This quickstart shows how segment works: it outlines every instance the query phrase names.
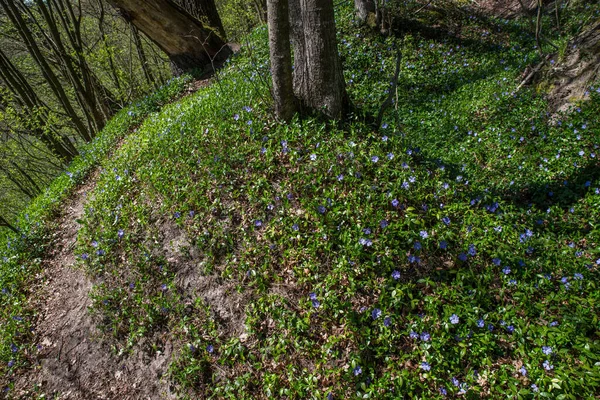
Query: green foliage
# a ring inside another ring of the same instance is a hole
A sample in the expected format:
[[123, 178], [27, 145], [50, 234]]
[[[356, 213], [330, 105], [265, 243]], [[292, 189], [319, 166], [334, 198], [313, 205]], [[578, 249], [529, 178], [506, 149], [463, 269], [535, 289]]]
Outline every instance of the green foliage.
[[53, 218], [60, 213], [60, 209], [64, 201], [78, 184], [82, 183], [93, 169], [113, 152], [115, 144], [131, 129], [179, 95], [184, 89], [187, 78], [179, 78], [172, 80], [166, 85], [137, 103], [120, 111], [106, 126], [102, 133], [91, 143], [82, 148], [81, 156], [76, 158], [65, 173], [54, 180], [52, 184], [25, 209], [20, 216], [18, 225], [21, 232], [20, 236], [5, 234], [0, 235], [0, 321], [0, 359], [2, 363], [0, 368], [6, 384], [15, 370], [27, 366], [36, 350], [31, 343], [33, 325], [36, 312], [27, 301], [27, 297], [30, 293], [28, 288], [34, 281], [35, 274], [40, 271], [42, 258], [52, 241]]
[[[537, 53], [519, 22], [464, 17], [460, 38], [431, 39], [416, 33], [396, 41], [354, 30], [349, 9], [339, 14], [340, 48], [351, 98], [365, 112], [376, 112], [386, 94], [398, 50], [403, 54], [397, 100], [377, 133], [356, 114], [344, 126], [308, 118], [282, 126], [269, 117], [266, 28], [258, 28], [249, 39], [249, 46], [225, 68], [213, 84], [147, 118], [110, 159], [99, 153], [102, 174], [86, 208], [76, 251], [82, 266], [101, 283], [93, 291], [94, 308], [104, 333], [120, 353], [135, 351], [143, 337], [147, 352], [157, 351], [168, 339], [178, 351], [172, 361], [169, 377], [184, 398], [279, 398], [443, 398], [443, 393], [470, 398], [593, 398], [600, 389], [598, 299], [600, 175], [598, 171], [600, 91], [596, 82], [589, 90], [591, 98], [572, 113], [548, 118], [545, 101], [526, 88], [514, 94], [524, 67], [537, 61]], [[238, 302], [246, 312], [241, 319], [231, 310]]]

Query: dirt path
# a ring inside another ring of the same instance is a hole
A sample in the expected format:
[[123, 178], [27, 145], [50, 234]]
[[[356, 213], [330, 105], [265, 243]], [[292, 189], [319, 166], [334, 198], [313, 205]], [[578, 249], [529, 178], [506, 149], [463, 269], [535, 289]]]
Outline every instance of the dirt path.
[[82, 218], [88, 194], [92, 192], [99, 175], [96, 170], [75, 192], [65, 206], [53, 239], [50, 252], [44, 261], [44, 271], [33, 291], [32, 305], [39, 311], [34, 333], [39, 352], [35, 360], [36, 364], [31, 370], [17, 379], [13, 393], [16, 398], [30, 398], [43, 393], [49, 398], [60, 399], [158, 399], [171, 398], [167, 385], [161, 378], [167, 369], [171, 354], [169, 347], [149, 358], [141, 351], [130, 357], [120, 358], [113, 354], [109, 345], [101, 340], [93, 320], [88, 311], [91, 301], [89, 295], [93, 285], [83, 271], [74, 267], [76, 259], [74, 249], [79, 229], [78, 219]]

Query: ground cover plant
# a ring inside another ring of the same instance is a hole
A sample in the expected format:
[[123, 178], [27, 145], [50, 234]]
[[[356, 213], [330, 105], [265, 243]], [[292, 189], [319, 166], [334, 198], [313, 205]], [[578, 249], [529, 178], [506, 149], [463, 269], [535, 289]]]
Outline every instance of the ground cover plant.
[[[110, 159], [104, 159], [98, 184], [87, 206], [76, 250], [81, 265], [95, 281], [93, 315], [118, 354], [126, 354], [142, 342], [147, 352], [161, 351], [168, 341], [177, 349], [167, 376], [182, 398], [440, 398], [456, 396], [471, 398], [593, 398], [600, 389], [600, 352], [598, 311], [600, 172], [598, 157], [600, 142], [600, 83], [590, 83], [588, 100], [566, 115], [548, 116], [545, 101], [533, 88], [516, 91], [524, 68], [540, 59], [524, 23], [465, 15], [460, 37], [414, 33], [397, 38], [382, 38], [352, 26], [350, 9], [339, 10], [340, 46], [351, 97], [360, 110], [345, 124], [326, 123], [316, 117], [279, 125], [270, 115], [266, 28], [257, 29], [240, 55], [236, 56], [211, 85], [150, 116]], [[403, 54], [396, 102], [377, 131], [365, 121], [361, 111], [375, 113], [386, 96], [398, 51]], [[21, 353], [6, 342], [2, 360], [11, 360]], [[599, 16], [598, 5], [580, 9], [578, 16]]]
[[81, 155], [73, 161], [66, 172], [55, 180], [50, 187], [24, 210], [18, 222], [20, 236], [12, 235], [0, 236], [0, 300], [1, 304], [0, 345], [0, 357], [3, 361], [2, 372], [8, 379], [18, 368], [28, 365], [36, 350], [31, 345], [33, 323], [36, 310], [32, 309], [28, 303], [27, 298], [31, 294], [29, 286], [33, 283], [41, 267], [41, 262], [54, 233], [53, 218], [60, 213], [61, 206], [76, 186], [84, 181], [99, 162], [110, 155], [118, 142], [124, 138], [128, 131], [133, 129], [144, 120], [146, 116], [157, 111], [162, 106], [182, 93], [190, 77], [174, 79], [152, 94], [122, 110], [110, 122], [95, 140], [81, 150]]

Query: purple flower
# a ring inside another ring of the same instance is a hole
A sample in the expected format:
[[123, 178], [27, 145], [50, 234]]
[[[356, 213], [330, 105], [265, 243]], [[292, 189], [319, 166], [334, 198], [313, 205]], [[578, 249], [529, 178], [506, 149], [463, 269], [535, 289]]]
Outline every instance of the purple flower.
[[321, 214], [325, 214], [327, 210], [323, 205], [319, 205], [317, 208], [317, 211]]
[[81, 254], [80, 258], [83, 260], [87, 260], [89, 257], [90, 256], [86, 253], [82, 253], [84, 254]]
[[448, 245], [447, 241], [443, 240], [439, 243], [439, 247], [444, 250], [447, 249]]
[[417, 339], [419, 336], [419, 334], [414, 331], [411, 330], [410, 334], [409, 332], [409, 337], [412, 339]]
[[316, 161], [317, 157], [317, 155], [315, 154], [311, 154], [310, 156], [310, 160], [315, 161]]
[[452, 314], [452, 316], [450, 318], [450, 322], [453, 324], [458, 324], [459, 322], [459, 318], [456, 314]]
[[420, 339], [423, 341], [429, 341], [431, 337], [429, 333], [425, 331], [420, 334]]
[[420, 251], [422, 248], [422, 246], [420, 242], [418, 241], [416, 241], [413, 246], [416, 251]]
[[535, 384], [531, 384], [531, 386], [530, 386], [533, 392], [539, 392], [539, 389], [537, 385]]
[[431, 366], [430, 364], [426, 362], [422, 362], [420, 368], [424, 370], [425, 371], [429, 371], [431, 370]]
[[373, 156], [372, 155], [371, 160], [373, 163], [377, 163], [379, 161], [379, 157], [377, 156]]
[[389, 317], [385, 317], [384, 322], [385, 323], [383, 323], [385, 327], [389, 327], [391, 324], [391, 318]]
[[214, 351], [214, 346], [211, 344], [209, 344], [206, 349], [208, 353], [213, 353]]
[[298, 224], [293, 224], [292, 228], [294, 231], [298, 231], [299, 229], [299, 228]]
[[458, 257], [460, 261], [461, 261], [465, 262], [467, 259], [467, 255], [464, 253], [460, 253]]
[[506, 328], [509, 333], [513, 333], [515, 328], [514, 327], [513, 325], [508, 325], [507, 328]]
[[500, 266], [501, 264], [501, 260], [498, 258], [493, 258], [492, 261], [496, 266]]
[[442, 218], [442, 222], [446, 225], [450, 225], [451, 222], [449, 217], [446, 216]]
[[446, 388], [442, 387], [440, 387], [439, 390], [440, 394], [444, 396], [448, 395], [447, 394], [447, 392]]
[[10, 347], [11, 347], [11, 351], [14, 353], [18, 352], [18, 348], [13, 342]]
[[545, 370], [549, 371], [555, 368], [554, 367], [549, 361], [550, 360], [546, 360], [545, 362], [544, 360], [543, 366]]
[[174, 214], [174, 218], [177, 219], [181, 217], [181, 213], [179, 212], [175, 212]]
[[[394, 207], [398, 207], [399, 203], [400, 202], [396, 199], [394, 199], [391, 201], [391, 205]], [[600, 260], [600, 259], [598, 260], [599, 262]], [[600, 265], [600, 262], [599, 263]]]
[[482, 328], [486, 325], [485, 324], [483, 319], [479, 319], [477, 322], [477, 326], [480, 328]]
[[394, 270], [391, 275], [394, 280], [396, 280], [400, 279], [401, 275], [399, 271], [395, 270]]
[[376, 308], [372, 311], [371, 315], [374, 320], [379, 318], [381, 316], [382, 312], [380, 309]]
[[506, 275], [510, 274], [511, 272], [511, 268], [507, 266], [505, 266], [502, 270], [502, 272]]
[[119, 239], [123, 238], [124, 234], [124, 231], [121, 229], [119, 229], [118, 232], [118, 237]]
[[458, 387], [460, 386], [460, 382], [456, 377], [452, 377], [451, 381], [454, 386]]
[[256, 220], [254, 223], [255, 226], [257, 227], [261, 227], [263, 224], [262, 220]]
[[380, 222], [380, 227], [383, 229], [385, 229], [389, 224], [387, 220], [383, 220], [381, 221]]
[[165, 290], [166, 292], [168, 288], [166, 284], [162, 284], [161, 286], [161, 290], [164, 292]]
[[519, 372], [523, 375], [521, 376], [525, 376], [527, 375], [527, 371], [525, 367], [523, 365], [519, 370]]
[[373, 243], [372, 240], [371, 240], [367, 238], [360, 238], [359, 240], [359, 244], [364, 246], [368, 247], [372, 246]]
[[424, 230], [423, 230], [419, 233], [421, 237], [421, 238], [425, 239], [428, 238], [428, 232]]
[[548, 355], [552, 354], [553, 351], [551, 347], [549, 346], [543, 346], [542, 349], [543, 354]]
[[356, 376], [360, 375], [362, 372], [362, 370], [360, 366], [356, 366], [353, 370], [353, 374]]
[[386, 157], [390, 160], [392, 160], [394, 158], [394, 154], [390, 152], [391, 153], [388, 153]]

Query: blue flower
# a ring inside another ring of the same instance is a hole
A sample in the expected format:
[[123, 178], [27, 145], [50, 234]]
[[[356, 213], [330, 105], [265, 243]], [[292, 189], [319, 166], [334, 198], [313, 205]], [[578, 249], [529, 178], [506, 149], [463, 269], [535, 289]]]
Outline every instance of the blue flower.
[[412, 339], [417, 339], [419, 336], [419, 334], [414, 331], [411, 330], [410, 334], [409, 332], [409, 337]]
[[531, 384], [531, 386], [530, 386], [534, 393], [535, 392], [539, 392], [539, 389], [537, 385], [535, 384]]
[[367, 238], [360, 238], [359, 240], [359, 244], [364, 246], [368, 247], [372, 246], [373, 243], [372, 240], [371, 240]]
[[474, 244], [470, 244], [468, 247], [468, 255], [473, 256], [477, 255], [476, 254], [476, 249]]
[[214, 346], [211, 344], [209, 344], [206, 349], [208, 353], [213, 353], [214, 351]]
[[428, 238], [428, 232], [424, 230], [423, 230], [419, 233], [421, 237], [421, 238], [425, 239]]
[[90, 256], [86, 253], [84, 253], [80, 255], [80, 258], [83, 260], [87, 260], [89, 257]]
[[549, 361], [550, 360], [546, 360], [545, 362], [544, 360], [543, 366], [545, 370], [549, 371], [555, 368], [554, 367]]
[[513, 325], [508, 325], [507, 328], [506, 328], [509, 333], [513, 333], [515, 328], [514, 327]]
[[451, 221], [449, 217], [446, 216], [442, 218], [442, 222], [446, 225], [450, 225]]
[[423, 341], [429, 341], [431, 337], [429, 333], [425, 331], [420, 334], [420, 339]]
[[485, 323], [483, 319], [479, 319], [477, 322], [477, 325], [479, 328], [483, 328], [485, 325]]
[[418, 241], [416, 241], [413, 246], [416, 251], [420, 251], [422, 248], [422, 246], [420, 242]]
[[439, 247], [444, 250], [447, 249], [448, 245], [447, 241], [443, 240], [439, 243]]
[[425, 371], [429, 371], [431, 370], [431, 366], [430, 364], [426, 362], [422, 362], [420, 368], [424, 370]]
[[371, 160], [373, 163], [377, 163], [379, 161], [379, 157], [377, 156], [373, 156], [372, 155]]
[[293, 224], [292, 228], [294, 231], [298, 231], [299, 229], [299, 228], [298, 224]]
[[521, 376], [525, 376], [527, 375], [527, 371], [525, 367], [523, 365], [519, 370], [519, 372], [523, 375]]
[[380, 309], [376, 308], [372, 311], [371, 315], [374, 320], [380, 317], [382, 313], [382, 311]]
[[505, 266], [502, 270], [502, 272], [506, 275], [510, 274], [511, 272], [511, 268], [507, 266]]
[[556, 321], [551, 321], [553, 322], [550, 322], [549, 326], [551, 327], [555, 327], [559, 325], [560, 324]]
[[501, 260], [498, 258], [493, 258], [492, 261], [495, 265], [500, 266], [501, 264]]
[[488, 324], [488, 328], [487, 326], [488, 331], [492, 332], [494, 329], [494, 325], [492, 324]]
[[181, 217], [181, 213], [179, 212], [175, 212], [174, 214], [174, 218], [177, 219]]
[[11, 347], [11, 351], [14, 353], [16, 353], [18, 350], [18, 348], [13, 342], [10, 347]]
[[339, 174], [337, 177], [337, 180], [341, 182], [344, 178], [344, 175], [343, 174]]
[[454, 386], [458, 387], [460, 386], [460, 382], [456, 377], [452, 377], [451, 381]]
[[460, 253], [458, 257], [460, 261], [461, 261], [465, 262], [467, 259], [467, 255], [464, 253]]
[[542, 349], [543, 354], [548, 355], [552, 354], [553, 351], [551, 347], [549, 346], [543, 346]]
[[162, 284], [161, 286], [161, 290], [164, 291], [166, 291], [168, 288], [166, 284]]
[[380, 222], [380, 227], [383, 229], [385, 229], [389, 224], [387, 220], [383, 220], [381, 221]]
[[392, 160], [394, 158], [394, 154], [390, 152], [391, 153], [389, 153], [385, 156], [390, 160]]
[[400, 279], [401, 275], [399, 271], [395, 270], [394, 270], [391, 275], [394, 280], [396, 280]]
[[313, 161], [315, 161], [317, 159], [317, 155], [313, 153], [313, 154], [310, 155], [310, 159]]
[[317, 211], [321, 214], [325, 214], [327, 210], [323, 205], [319, 205], [317, 208]]
[[356, 376], [360, 375], [362, 372], [362, 368], [360, 366], [356, 366], [353, 370], [353, 374]]
[[389, 317], [385, 317], [384, 321], [383, 323], [385, 327], [389, 327], [391, 324], [391, 318]]
[[459, 318], [456, 314], [452, 314], [452, 316], [450, 318], [450, 322], [453, 324], [458, 324], [459, 322]]
[[261, 227], [263, 224], [262, 220], [256, 220], [254, 223], [255, 226], [257, 227]]
[[[398, 207], [399, 203], [400, 202], [396, 199], [394, 199], [391, 201], [391, 205], [394, 207]], [[600, 260], [600, 259], [598, 260], [599, 262]]]
[[448, 395], [447, 394], [447, 392], [446, 388], [442, 387], [440, 387], [439, 390], [440, 394], [444, 396]]
[[582, 280], [583, 279], [583, 275], [580, 273], [575, 273], [574, 275], [574, 279], [578, 280]]

